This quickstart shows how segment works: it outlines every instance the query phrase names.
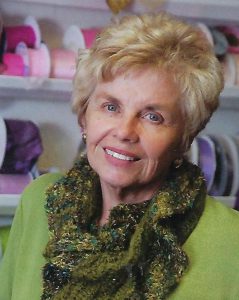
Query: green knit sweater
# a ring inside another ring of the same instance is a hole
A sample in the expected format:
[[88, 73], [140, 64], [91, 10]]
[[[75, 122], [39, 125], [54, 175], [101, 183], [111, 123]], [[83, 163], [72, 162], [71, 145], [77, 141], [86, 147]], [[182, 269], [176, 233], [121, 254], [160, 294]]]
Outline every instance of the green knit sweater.
[[[190, 267], [177, 288], [169, 297], [170, 300], [225, 300], [239, 300], [239, 294], [239, 213], [224, 206], [210, 197], [207, 197], [205, 210], [196, 228], [183, 246], [190, 260]], [[47, 218], [44, 209], [45, 200], [45, 196], [44, 192], [47, 186], [58, 179], [61, 175], [53, 174], [49, 174], [40, 177], [31, 184], [25, 191], [15, 217], [7, 249], [2, 263], [0, 266], [0, 300], [39, 300], [42, 293], [42, 267], [46, 264], [42, 255], [49, 237]]]

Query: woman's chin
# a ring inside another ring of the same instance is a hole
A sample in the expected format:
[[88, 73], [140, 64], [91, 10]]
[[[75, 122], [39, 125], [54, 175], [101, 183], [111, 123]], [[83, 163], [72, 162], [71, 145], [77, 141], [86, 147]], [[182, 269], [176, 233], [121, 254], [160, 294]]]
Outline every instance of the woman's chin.
[[132, 178], [127, 178], [123, 176], [118, 176], [114, 174], [114, 175], [107, 174], [106, 176], [102, 175], [101, 177], [100, 175], [100, 182], [106, 186], [117, 189], [121, 189], [130, 188], [130, 186], [134, 186], [135, 184], [135, 182], [132, 182]]

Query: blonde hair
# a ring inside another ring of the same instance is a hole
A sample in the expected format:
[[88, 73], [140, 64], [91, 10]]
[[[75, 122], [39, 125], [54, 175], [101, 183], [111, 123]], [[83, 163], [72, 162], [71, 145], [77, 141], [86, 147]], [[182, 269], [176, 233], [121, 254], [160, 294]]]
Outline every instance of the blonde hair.
[[219, 95], [223, 87], [223, 75], [221, 66], [214, 53], [212, 47], [200, 29], [173, 16], [166, 13], [162, 13], [155, 15], [143, 15], [139, 16], [133, 15], [124, 17], [116, 24], [112, 24], [104, 29], [97, 38], [91, 49], [84, 49], [79, 52], [76, 74], [74, 79], [73, 102], [73, 110], [77, 112], [80, 119], [87, 107], [89, 98], [91, 94], [94, 90], [98, 82], [109, 81], [124, 72], [138, 68], [143, 68], [148, 65], [157, 70], [165, 70], [172, 74], [172, 77], [178, 85], [181, 93], [181, 105], [185, 120], [185, 131], [182, 144], [185, 151], [188, 148], [193, 138], [203, 129], [218, 106], [218, 102]]

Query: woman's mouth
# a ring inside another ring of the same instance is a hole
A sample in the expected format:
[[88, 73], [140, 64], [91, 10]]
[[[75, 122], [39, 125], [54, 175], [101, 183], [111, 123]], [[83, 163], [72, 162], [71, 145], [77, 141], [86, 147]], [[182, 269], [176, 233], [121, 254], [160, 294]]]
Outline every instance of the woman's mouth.
[[107, 148], [105, 148], [105, 152], [109, 155], [117, 159], [124, 161], [135, 161], [139, 159], [135, 156], [128, 155], [117, 152]]

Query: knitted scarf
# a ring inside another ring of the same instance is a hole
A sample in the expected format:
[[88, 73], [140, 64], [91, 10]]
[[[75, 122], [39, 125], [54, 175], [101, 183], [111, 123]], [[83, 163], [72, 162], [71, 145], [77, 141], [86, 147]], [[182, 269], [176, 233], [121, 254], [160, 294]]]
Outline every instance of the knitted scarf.
[[51, 299], [77, 299], [81, 300], [100, 299], [104, 300], [111, 299], [165, 299], [178, 284], [189, 264], [188, 257], [181, 247], [196, 226], [203, 211], [206, 193], [206, 186], [200, 169], [185, 160], [180, 168], [172, 168], [170, 175], [151, 200], [145, 201], [138, 204], [121, 204], [115, 207], [111, 211], [108, 223], [103, 226], [98, 226], [97, 221], [101, 217], [102, 202], [98, 175], [90, 167], [86, 158], [81, 158], [68, 173], [47, 190], [46, 210], [49, 222], [50, 238], [44, 253], [46, 261], [43, 271], [43, 289], [42, 300]]

